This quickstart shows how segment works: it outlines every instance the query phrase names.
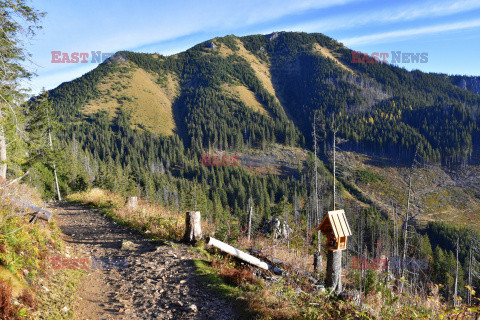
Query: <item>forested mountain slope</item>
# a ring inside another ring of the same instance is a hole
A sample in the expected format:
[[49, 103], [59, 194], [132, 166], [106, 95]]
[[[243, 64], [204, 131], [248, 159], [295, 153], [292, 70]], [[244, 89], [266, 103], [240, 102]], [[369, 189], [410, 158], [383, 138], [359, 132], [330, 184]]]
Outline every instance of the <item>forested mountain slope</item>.
[[418, 145], [420, 155], [428, 161], [448, 163], [469, 159], [478, 138], [478, 122], [477, 115], [480, 97], [472, 79], [468, 79], [467, 91], [456, 85], [462, 79], [439, 74], [429, 74], [418, 71], [411, 71], [381, 63], [352, 63], [352, 51], [336, 41], [321, 34], [288, 33], [242, 37], [228, 36], [202, 43], [182, 53], [166, 57], [155, 54], [121, 52], [86, 75], [51, 91], [54, 105], [63, 120], [77, 119], [104, 110], [113, 118], [120, 108], [130, 113], [132, 126], [167, 135], [178, 132], [186, 145], [199, 150], [210, 147], [232, 150], [249, 146], [262, 146], [275, 142], [287, 145], [310, 145], [314, 110], [318, 112], [319, 127], [328, 135], [331, 115], [335, 113], [340, 136], [349, 141], [345, 146], [353, 150], [370, 152], [410, 160]]
[[[367, 154], [388, 160], [388, 166], [410, 166], [414, 158], [417, 163], [445, 166], [465, 165], [478, 162], [480, 95], [475, 93], [475, 78], [411, 71], [384, 63], [363, 63], [372, 58], [363, 57], [361, 63], [352, 58], [352, 51], [333, 39], [321, 34], [279, 32], [268, 35], [255, 35], [243, 37], [226, 36], [201, 43], [186, 51], [172, 56], [126, 52], [119, 52], [87, 74], [50, 91], [50, 99], [59, 119], [65, 126], [60, 135], [60, 139], [76, 164], [64, 172], [64, 190], [73, 190], [93, 185], [128, 193], [139, 193], [177, 207], [194, 204], [220, 215], [244, 217], [248, 199], [252, 197], [262, 217], [279, 214], [274, 206], [282, 201], [300, 204], [305, 213], [311, 210], [313, 160], [310, 156], [306, 158], [300, 148], [313, 150], [312, 135], [315, 113], [319, 157], [328, 162], [333, 132], [337, 128], [338, 145], [341, 150]], [[245, 170], [244, 161], [238, 166], [202, 166], [202, 153], [248, 157], [259, 152], [261, 161], [275, 157], [276, 168], [260, 171]], [[327, 169], [322, 164], [324, 208], [330, 207], [332, 181]], [[353, 178], [343, 174], [337, 175], [347, 185], [355, 185], [355, 168], [349, 168]], [[288, 153], [297, 160], [288, 162], [283, 155]], [[380, 203], [391, 203], [390, 199], [381, 199]]]

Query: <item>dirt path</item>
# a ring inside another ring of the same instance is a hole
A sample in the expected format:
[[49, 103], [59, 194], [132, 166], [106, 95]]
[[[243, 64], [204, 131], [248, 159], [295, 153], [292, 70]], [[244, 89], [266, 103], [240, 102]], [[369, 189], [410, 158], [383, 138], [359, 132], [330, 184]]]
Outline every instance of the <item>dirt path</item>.
[[173, 247], [146, 239], [137, 232], [119, 225], [96, 211], [78, 205], [67, 203], [58, 203], [53, 206], [56, 212], [55, 219], [64, 234], [64, 238], [72, 257], [88, 258], [93, 261], [89, 266], [88, 274], [79, 289], [79, 299], [76, 310], [77, 319], [217, 319], [236, 319], [231, 303], [215, 296], [196, 276], [192, 259], [194, 255], [187, 246], [180, 245]]

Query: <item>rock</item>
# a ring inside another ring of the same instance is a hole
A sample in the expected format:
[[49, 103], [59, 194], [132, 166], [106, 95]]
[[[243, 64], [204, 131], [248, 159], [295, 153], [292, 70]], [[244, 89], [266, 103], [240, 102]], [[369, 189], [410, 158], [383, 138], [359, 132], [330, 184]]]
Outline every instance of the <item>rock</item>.
[[180, 301], [176, 301], [175, 304], [180, 307], [183, 307], [183, 303]]
[[181, 279], [180, 284], [184, 284], [188, 281], [185, 280], [182, 280]]
[[64, 312], [68, 312], [69, 310], [69, 308], [65, 306], [65, 307], [62, 308], [63, 313]]
[[131, 241], [122, 241], [121, 249], [123, 250], [127, 250], [130, 249], [136, 245]]
[[293, 231], [293, 230], [284, 219], [279, 219], [275, 218], [270, 221], [267, 226], [266, 231], [268, 233], [272, 233], [275, 239], [280, 238], [284, 238], [284, 239], [288, 238]]
[[197, 312], [198, 310], [197, 306], [194, 304], [190, 304], [192, 305], [189, 305], [186, 309], [193, 312]]

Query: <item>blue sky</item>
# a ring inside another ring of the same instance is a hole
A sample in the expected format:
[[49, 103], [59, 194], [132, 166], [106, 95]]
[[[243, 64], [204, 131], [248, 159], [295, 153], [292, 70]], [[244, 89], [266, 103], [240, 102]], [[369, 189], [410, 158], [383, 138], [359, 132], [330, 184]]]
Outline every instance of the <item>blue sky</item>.
[[266, 34], [276, 31], [292, 31], [319, 32], [342, 42], [350, 48], [367, 53], [396, 51], [418, 53], [428, 53], [428, 62], [397, 64], [409, 70], [418, 69], [427, 72], [438, 72], [452, 74], [480, 75], [480, 0], [395, 1], [343, 0], [320, 1], [306, 0], [268, 0], [256, 1], [250, 0], [164, 1], [137, 1], [115, 0], [106, 1], [76, 0], [40, 0], [31, 2], [32, 7], [47, 13], [42, 23], [43, 28], [34, 39], [27, 44], [38, 76], [27, 84], [35, 94], [43, 87], [51, 89], [66, 81], [70, 81], [96, 67], [93, 63], [73, 63], [51, 63], [53, 50], [69, 53], [99, 51], [107, 53], [125, 50], [140, 52], [156, 52], [167, 55], [183, 51], [196, 44], [215, 37], [233, 34], [240, 36], [254, 34]]

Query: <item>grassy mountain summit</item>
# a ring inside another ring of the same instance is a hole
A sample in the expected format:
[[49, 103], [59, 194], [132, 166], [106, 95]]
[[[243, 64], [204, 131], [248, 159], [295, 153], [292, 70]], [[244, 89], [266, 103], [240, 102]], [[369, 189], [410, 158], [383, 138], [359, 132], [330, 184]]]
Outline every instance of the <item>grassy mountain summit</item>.
[[314, 110], [318, 112], [318, 120], [324, 135], [329, 135], [330, 116], [335, 113], [340, 136], [346, 140], [344, 147], [356, 151], [365, 151], [396, 158], [411, 159], [417, 147], [421, 156], [430, 161], [448, 163], [469, 160], [479, 135], [477, 114], [480, 97], [474, 90], [466, 92], [458, 85], [459, 79], [441, 74], [425, 73], [417, 70], [410, 72], [398, 67], [383, 63], [352, 63], [352, 52], [340, 43], [321, 34], [282, 32], [268, 35], [257, 35], [242, 37], [229, 36], [218, 38], [199, 44], [184, 52], [166, 57], [156, 54], [118, 52], [122, 62], [112, 59], [100, 65], [94, 70], [51, 91], [54, 104], [62, 119], [69, 120], [87, 117], [100, 111], [106, 111], [112, 120], [120, 108], [130, 114], [132, 126], [165, 135], [180, 134], [186, 145], [194, 145], [199, 149], [213, 146], [222, 149], [242, 148], [246, 144], [259, 146], [274, 142], [290, 145], [310, 144]]

